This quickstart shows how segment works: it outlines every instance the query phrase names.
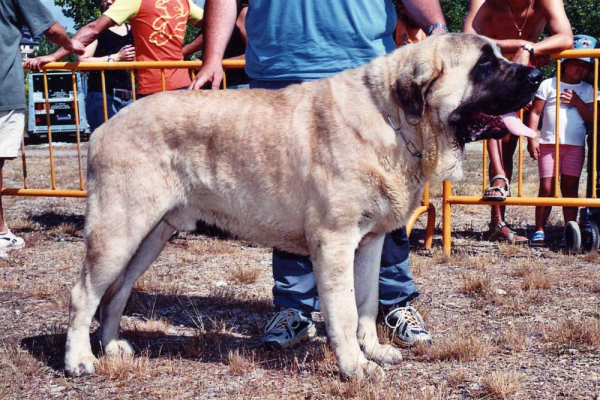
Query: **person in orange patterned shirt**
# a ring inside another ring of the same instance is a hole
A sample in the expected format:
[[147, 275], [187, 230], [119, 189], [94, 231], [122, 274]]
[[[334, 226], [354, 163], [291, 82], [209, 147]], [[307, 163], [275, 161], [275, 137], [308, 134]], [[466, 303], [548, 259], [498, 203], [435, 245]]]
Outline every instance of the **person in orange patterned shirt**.
[[[134, 39], [136, 61], [182, 61], [184, 57], [182, 49], [187, 23], [201, 28], [203, 15], [203, 10], [190, 0], [116, 0], [112, 6], [99, 18], [80, 29], [72, 38], [80, 40], [85, 46], [94, 41], [105, 30], [116, 25], [120, 25], [126, 22], [130, 23]], [[161, 73], [159, 69], [144, 69], [138, 71], [138, 97], [148, 95], [162, 91]], [[187, 88], [191, 83], [187, 69], [164, 69], [166, 90], [174, 90]], [[47, 63], [57, 61], [69, 54], [67, 50], [61, 48], [53, 54], [32, 59], [26, 62], [26, 67], [37, 71]]]

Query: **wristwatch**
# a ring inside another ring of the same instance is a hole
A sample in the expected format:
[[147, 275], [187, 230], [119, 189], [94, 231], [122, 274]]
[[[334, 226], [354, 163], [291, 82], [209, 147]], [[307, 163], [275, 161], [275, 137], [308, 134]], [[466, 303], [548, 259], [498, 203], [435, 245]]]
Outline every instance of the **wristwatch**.
[[110, 55], [108, 55], [107, 60], [109, 62], [114, 62], [114, 59], [112, 54]]
[[448, 34], [448, 29], [446, 25], [443, 23], [440, 22], [430, 25], [427, 31], [427, 36], [431, 36], [432, 32], [436, 29], [439, 28], [444, 29]]
[[532, 45], [530, 44], [526, 44], [522, 46], [522, 48], [530, 53], [530, 56], [534, 56], [535, 51]]

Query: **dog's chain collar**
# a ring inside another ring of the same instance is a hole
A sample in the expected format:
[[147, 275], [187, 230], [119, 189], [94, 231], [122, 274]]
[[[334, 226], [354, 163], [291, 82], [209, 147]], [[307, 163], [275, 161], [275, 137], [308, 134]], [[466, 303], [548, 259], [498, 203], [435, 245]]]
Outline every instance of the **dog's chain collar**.
[[422, 158], [422, 153], [418, 151], [416, 147], [412, 142], [408, 141], [403, 132], [400, 128], [395, 125], [392, 119], [389, 114], [385, 114], [392, 128], [399, 134], [406, 144], [407, 149], [409, 153], [415, 157], [420, 158]]

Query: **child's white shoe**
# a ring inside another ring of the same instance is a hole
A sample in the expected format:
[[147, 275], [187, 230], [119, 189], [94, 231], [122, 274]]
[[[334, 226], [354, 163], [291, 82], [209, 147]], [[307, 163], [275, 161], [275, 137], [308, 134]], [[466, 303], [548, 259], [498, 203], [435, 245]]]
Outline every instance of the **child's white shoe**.
[[5, 234], [0, 234], [0, 252], [5, 252], [11, 250], [17, 249], [21, 249], [26, 245], [23, 239], [14, 235], [9, 229]]

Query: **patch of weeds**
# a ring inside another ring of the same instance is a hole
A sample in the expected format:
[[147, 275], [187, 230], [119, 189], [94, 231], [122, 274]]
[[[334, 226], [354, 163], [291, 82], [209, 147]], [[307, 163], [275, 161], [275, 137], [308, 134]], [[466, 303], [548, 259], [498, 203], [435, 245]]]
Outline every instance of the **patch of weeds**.
[[171, 326], [170, 322], [164, 319], [160, 318], [151, 317], [146, 319], [140, 320], [129, 320], [126, 324], [125, 322], [124, 330], [146, 337], [158, 337], [167, 335], [168, 331]]
[[437, 248], [437, 247], [432, 250], [433, 261], [432, 259], [433, 264], [451, 264], [453, 260], [453, 259], [452, 255], [448, 255], [444, 252], [442, 248]]
[[421, 389], [416, 398], [422, 400], [445, 400], [449, 398], [450, 392], [446, 384], [445, 383], [441, 383], [436, 385], [428, 385]]
[[523, 375], [515, 372], [492, 372], [484, 377], [483, 382], [483, 391], [485, 395], [485, 398], [498, 399], [504, 400], [512, 398], [519, 390], [523, 379]]
[[600, 253], [596, 250], [595, 249], [585, 254], [583, 260], [584, 258], [584, 261], [597, 264], [599, 261], [600, 257]]
[[539, 266], [535, 266], [523, 272], [523, 277], [522, 290], [547, 289], [551, 287], [554, 277], [550, 273], [546, 272]]
[[255, 283], [258, 279], [260, 275], [260, 269], [247, 265], [241, 265], [233, 268], [229, 270], [229, 280], [236, 283], [241, 284], [248, 284]]
[[226, 286], [222, 286], [216, 287], [211, 287], [209, 296], [212, 304], [220, 306], [224, 306], [229, 305], [236, 300], [236, 296], [235, 291], [231, 288]]
[[154, 372], [150, 362], [148, 354], [133, 355], [125, 354], [121, 354], [117, 355], [107, 355], [100, 358], [96, 364], [96, 373], [101, 376], [103, 376], [110, 380], [121, 382], [129, 381], [129, 380], [146, 376], [154, 376]]
[[469, 295], [473, 297], [486, 297], [490, 296], [494, 294], [494, 287], [491, 278], [488, 274], [478, 273], [463, 273], [460, 278], [461, 282], [460, 292]]
[[252, 371], [257, 369], [256, 356], [255, 351], [248, 352], [245, 350], [240, 351], [238, 347], [236, 350], [230, 350], [225, 360], [225, 364], [229, 366], [229, 372], [234, 375], [244, 375]]
[[436, 341], [431, 345], [419, 344], [414, 348], [415, 355], [420, 356], [429, 361], [440, 361], [455, 360], [461, 362], [476, 360], [487, 357], [491, 352], [493, 347], [488, 339], [480, 335], [482, 334], [475, 332], [465, 332], [459, 330], [444, 338]]
[[496, 339], [495, 342], [498, 345], [504, 347], [512, 352], [518, 353], [523, 351], [527, 343], [527, 339], [528, 335], [524, 330], [511, 325], [503, 329], [501, 336]]
[[585, 346], [596, 346], [600, 345], [600, 318], [594, 317], [580, 317], [573, 319], [562, 319], [548, 329], [545, 336], [548, 341], [557, 343], [566, 347]]
[[450, 387], [457, 388], [464, 384], [467, 380], [467, 371], [465, 368], [459, 367], [460, 368], [453, 369], [449, 374], [447, 378], [447, 382]]

